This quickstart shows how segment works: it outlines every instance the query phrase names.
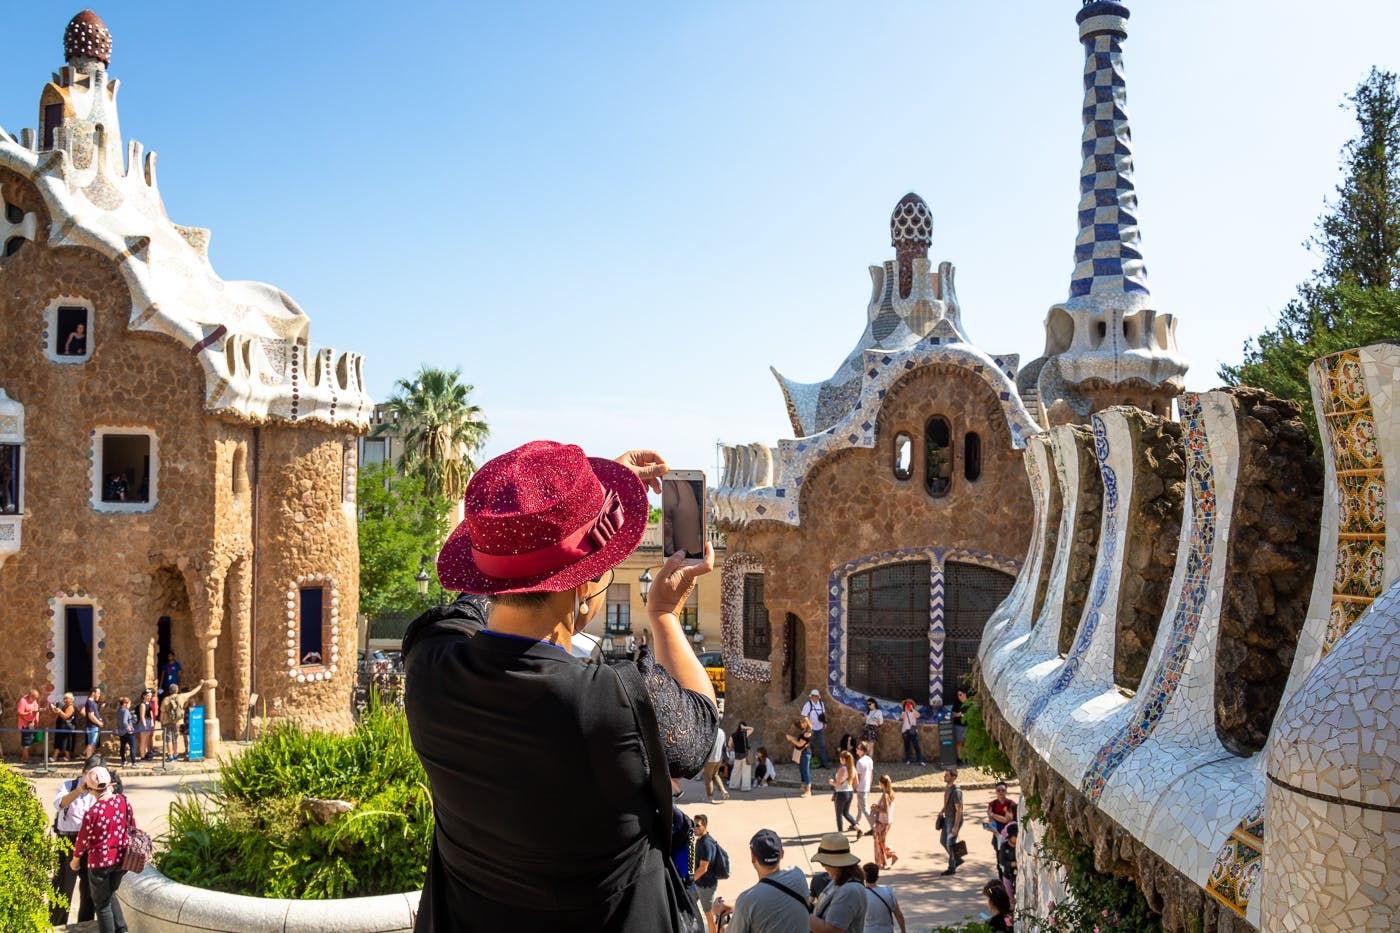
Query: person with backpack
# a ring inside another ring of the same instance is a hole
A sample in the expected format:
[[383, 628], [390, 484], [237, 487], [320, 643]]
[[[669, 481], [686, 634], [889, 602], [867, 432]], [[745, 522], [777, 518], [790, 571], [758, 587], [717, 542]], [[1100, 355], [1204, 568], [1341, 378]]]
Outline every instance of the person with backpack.
[[693, 817], [696, 843], [693, 888], [711, 933], [716, 931], [716, 918], [714, 914], [714, 900], [718, 882], [729, 877], [730, 868], [728, 855], [708, 831], [708, 817], [704, 814], [698, 814]]
[[812, 734], [813, 751], [818, 759], [818, 767], [823, 769], [827, 767], [827, 750], [825, 729], [827, 724], [827, 717], [819, 689], [814, 688], [810, 691], [809, 698], [804, 704], [800, 712], [801, 716], [808, 720]]
[[874, 862], [868, 862], [863, 867], [867, 899], [867, 909], [864, 925], [864, 933], [893, 933], [894, 926], [897, 922], [900, 933], [907, 933], [906, 921], [891, 885], [879, 885], [880, 868]]
[[130, 832], [135, 825], [131, 807], [124, 796], [116, 792], [112, 777], [105, 767], [98, 766], [88, 771], [83, 780], [95, 801], [84, 814], [70, 861], [70, 869], [76, 872], [85, 865], [95, 913], [100, 933], [116, 933], [128, 929], [116, 894], [126, 870], [121, 867]]
[[[88, 787], [85, 779], [87, 774], [103, 764], [100, 756], [92, 756], [84, 761], [82, 774], [77, 778], [62, 782], [53, 802], [55, 813], [53, 828], [55, 836], [67, 840], [70, 848], [76, 842], [86, 813], [97, 800]], [[49, 920], [54, 927], [67, 925], [76, 892], [78, 912], [77, 922], [82, 923], [94, 919], [95, 914], [87, 878], [72, 867], [67, 853], [60, 853], [58, 869], [52, 881], [53, 886], [68, 901], [68, 906], [52, 908]]]
[[796, 867], [781, 867], [784, 851], [780, 837], [772, 829], [761, 829], [752, 838], [750, 844], [751, 861], [759, 882], [740, 894], [732, 906], [717, 898], [715, 904], [716, 921], [721, 922], [726, 916], [730, 919], [728, 933], [791, 933], [808, 929], [807, 882], [803, 871]]

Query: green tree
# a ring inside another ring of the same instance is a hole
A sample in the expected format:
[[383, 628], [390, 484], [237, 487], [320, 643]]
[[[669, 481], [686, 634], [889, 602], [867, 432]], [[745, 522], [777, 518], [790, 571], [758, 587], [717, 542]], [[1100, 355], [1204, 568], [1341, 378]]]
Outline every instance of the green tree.
[[[360, 610], [371, 618], [390, 612], [413, 613], [422, 607], [414, 579], [423, 557], [433, 558], [448, 530], [448, 516], [452, 501], [444, 496], [427, 494], [422, 475], [397, 476], [388, 463], [377, 463], [360, 471], [357, 490], [359, 518], [360, 576]], [[442, 589], [430, 568], [430, 596], [436, 601]]]
[[70, 844], [47, 833], [48, 820], [45, 810], [25, 776], [8, 766], [0, 763], [0, 917], [4, 920], [3, 929], [7, 931], [50, 931], [52, 927], [48, 921], [50, 908], [67, 903], [51, 883], [51, 876], [61, 847]]
[[489, 429], [481, 409], [469, 400], [474, 387], [460, 382], [461, 370], [446, 371], [425, 366], [410, 380], [398, 380], [394, 394], [385, 403], [391, 419], [373, 429], [375, 435], [393, 433], [401, 435], [404, 449], [397, 466], [402, 473], [422, 476], [426, 494], [433, 497], [443, 495], [452, 502], [460, 499], [476, 466], [474, 458], [489, 435]]
[[1400, 336], [1400, 138], [1400, 102], [1396, 74], [1373, 69], [1342, 106], [1353, 109], [1361, 132], [1342, 149], [1345, 176], [1308, 245], [1322, 256], [1322, 266], [1283, 309], [1277, 325], [1246, 343], [1242, 364], [1222, 366], [1218, 374], [1228, 383], [1256, 386], [1304, 404], [1306, 425], [1316, 430], [1306, 372], [1314, 359], [1337, 351]]

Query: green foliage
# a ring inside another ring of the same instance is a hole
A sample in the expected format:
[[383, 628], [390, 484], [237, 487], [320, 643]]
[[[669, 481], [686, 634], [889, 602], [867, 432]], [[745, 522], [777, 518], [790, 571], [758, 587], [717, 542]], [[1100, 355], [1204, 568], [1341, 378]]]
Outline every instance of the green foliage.
[[988, 923], [969, 918], [961, 923], [939, 925], [931, 928], [930, 933], [991, 933], [991, 929]]
[[460, 499], [476, 466], [473, 459], [490, 434], [481, 409], [469, 401], [474, 387], [460, 382], [461, 370], [448, 371], [423, 366], [411, 380], [397, 380], [395, 394], [384, 403], [390, 418], [375, 429], [375, 434], [399, 434], [403, 439], [403, 452], [398, 465], [401, 473], [422, 477], [428, 496], [444, 496], [452, 502]]
[[49, 912], [54, 905], [67, 903], [51, 885], [51, 877], [59, 856], [58, 841], [47, 832], [48, 822], [44, 808], [26, 779], [8, 766], [0, 766], [0, 917], [5, 918], [5, 931], [50, 931]]
[[1037, 847], [1037, 857], [1058, 863], [1065, 869], [1065, 886], [1069, 896], [1065, 902], [1052, 905], [1043, 918], [1026, 911], [1017, 911], [1018, 928], [1036, 931], [1054, 931], [1058, 933], [1161, 933], [1161, 918], [1148, 905], [1140, 890], [1127, 878], [1100, 873], [1095, 869], [1092, 847], [1078, 841], [1060, 826], [1049, 824]]
[[[279, 723], [245, 753], [222, 764], [218, 792], [203, 794], [188, 792], [171, 805], [168, 831], [155, 858], [160, 870], [177, 881], [209, 889], [267, 897], [317, 899], [365, 896], [421, 889], [434, 824], [425, 772], [411, 746], [404, 715], [372, 704], [348, 737], [302, 731], [288, 723]], [[323, 824], [313, 820], [301, 803], [307, 798], [349, 800], [356, 808]]]
[[[413, 614], [422, 609], [414, 579], [423, 557], [435, 555], [448, 530], [446, 520], [452, 506], [445, 497], [426, 495], [422, 476], [396, 476], [387, 462], [368, 466], [359, 473], [357, 490], [359, 519], [360, 579], [360, 610], [371, 618], [390, 612]], [[441, 589], [434, 572], [429, 595], [436, 601]]]
[[962, 756], [967, 763], [1001, 780], [1010, 780], [1016, 778], [1016, 773], [1007, 755], [987, 731], [980, 710], [980, 703], [974, 695], [965, 703], [963, 711], [963, 722], [966, 728], [965, 739]]
[[1308, 244], [1322, 255], [1323, 265], [1311, 280], [1299, 285], [1297, 297], [1286, 305], [1276, 326], [1245, 344], [1243, 363], [1237, 366], [1223, 365], [1218, 373], [1228, 384], [1256, 386], [1303, 405], [1305, 423], [1316, 440], [1316, 426], [1307, 379], [1308, 367], [1314, 359], [1339, 351], [1400, 336], [1400, 186], [1400, 96], [1395, 75], [1374, 69], [1347, 99], [1355, 113], [1361, 132], [1342, 149], [1346, 176], [1337, 189], [1338, 198], [1318, 222], [1318, 234]]

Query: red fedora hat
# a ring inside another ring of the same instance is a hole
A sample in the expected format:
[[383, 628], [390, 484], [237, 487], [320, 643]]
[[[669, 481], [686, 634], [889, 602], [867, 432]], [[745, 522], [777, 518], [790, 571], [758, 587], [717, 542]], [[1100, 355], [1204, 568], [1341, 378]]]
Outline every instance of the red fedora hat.
[[443, 546], [436, 564], [441, 585], [450, 590], [482, 594], [564, 591], [594, 579], [633, 553], [647, 525], [648, 505], [644, 484], [629, 468], [610, 460], [587, 457], [578, 446], [535, 440], [487, 462], [470, 480], [463, 499], [465, 516]]

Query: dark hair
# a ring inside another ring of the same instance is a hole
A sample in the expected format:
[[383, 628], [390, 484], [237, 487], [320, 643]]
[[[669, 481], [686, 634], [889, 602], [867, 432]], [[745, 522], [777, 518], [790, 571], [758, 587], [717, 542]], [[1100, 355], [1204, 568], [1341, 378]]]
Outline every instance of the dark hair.
[[982, 892], [991, 903], [992, 907], [999, 913], [1008, 913], [1012, 910], [1009, 896], [1000, 880], [988, 881]]
[[872, 884], [876, 884], [878, 881], [880, 870], [879, 866], [872, 862], [867, 862], [862, 866], [863, 870], [865, 883]]
[[994, 786], [994, 790], [1003, 789], [1007, 789], [1007, 784], [1003, 781], [998, 781]]
[[865, 879], [865, 875], [859, 863], [846, 866], [840, 866], [838, 869], [839, 874], [833, 881], [838, 885], [843, 885], [852, 881], [863, 884]]
[[553, 593], [545, 591], [532, 591], [519, 593], [497, 594], [490, 597], [492, 602], [504, 606], [521, 609], [530, 609], [542, 607], [546, 604]]
[[704, 814], [696, 814], [692, 819], [693, 822], [703, 826], [708, 827], [708, 817]]

